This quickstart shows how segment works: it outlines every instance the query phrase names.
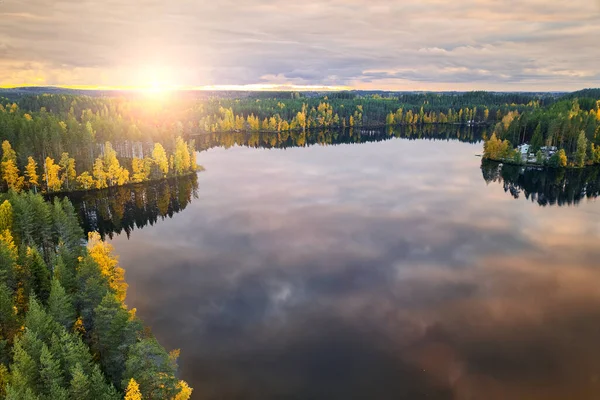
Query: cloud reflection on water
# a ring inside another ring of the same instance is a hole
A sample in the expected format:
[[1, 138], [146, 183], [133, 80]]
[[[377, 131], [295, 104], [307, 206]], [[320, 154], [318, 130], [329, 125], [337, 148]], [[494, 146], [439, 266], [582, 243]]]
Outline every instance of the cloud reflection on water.
[[200, 154], [201, 163], [208, 169], [199, 176], [199, 196], [185, 211], [127, 238], [121, 235], [113, 240], [130, 284], [128, 303], [136, 308], [166, 346], [182, 348], [182, 376], [195, 387], [194, 399], [333, 398], [535, 399], [596, 398], [600, 393], [599, 379], [600, 363], [600, 309], [598, 228], [588, 212], [598, 212], [594, 202], [570, 208], [546, 208], [507, 197], [499, 185], [487, 186], [481, 178], [477, 145], [393, 140], [385, 143], [281, 150], [215, 149]]

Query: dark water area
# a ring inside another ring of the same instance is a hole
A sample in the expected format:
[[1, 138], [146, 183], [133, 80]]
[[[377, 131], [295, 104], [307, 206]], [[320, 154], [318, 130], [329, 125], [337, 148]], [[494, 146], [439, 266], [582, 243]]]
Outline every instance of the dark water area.
[[[560, 172], [482, 163], [480, 136], [450, 132], [447, 140], [418, 140], [394, 132], [364, 132], [332, 141], [300, 137], [300, 148], [282, 140], [267, 145], [263, 135], [220, 143], [208, 137], [197, 159], [207, 170], [161, 188], [129, 189], [121, 194], [77, 202], [86, 227], [103, 229], [118, 253], [129, 285], [128, 301], [168, 349], [181, 348], [180, 373], [194, 388], [193, 399], [595, 399], [600, 397], [600, 203], [596, 200], [600, 179], [594, 169]], [[440, 138], [435, 132], [423, 139]]]

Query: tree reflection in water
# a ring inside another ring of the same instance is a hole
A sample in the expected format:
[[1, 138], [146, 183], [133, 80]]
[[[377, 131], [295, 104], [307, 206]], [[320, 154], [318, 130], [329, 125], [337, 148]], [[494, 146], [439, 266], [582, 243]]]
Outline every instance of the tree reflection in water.
[[67, 196], [78, 211], [82, 227], [86, 232], [95, 231], [99, 232], [103, 238], [107, 237], [112, 238], [114, 234], [125, 232], [128, 238], [135, 228], [139, 229], [155, 223], [160, 219], [171, 218], [174, 214], [184, 210], [193, 198], [197, 198], [198, 178], [196, 173], [188, 175], [155, 182], [136, 184], [94, 191], [71, 193]]
[[488, 183], [497, 182], [503, 185], [505, 192], [510, 193], [516, 200], [522, 196], [542, 206], [555, 205], [561, 206], [570, 205], [576, 205], [585, 198], [592, 199], [600, 196], [600, 167], [589, 167], [577, 169], [562, 169], [531, 167], [527, 167], [515, 165], [508, 165], [483, 159], [481, 167], [484, 180]]

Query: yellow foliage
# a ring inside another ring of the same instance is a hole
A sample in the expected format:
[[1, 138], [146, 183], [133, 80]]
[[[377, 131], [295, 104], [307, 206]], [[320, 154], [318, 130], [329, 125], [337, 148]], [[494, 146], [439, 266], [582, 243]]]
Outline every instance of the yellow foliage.
[[188, 400], [191, 396], [193, 389], [190, 387], [188, 385], [185, 381], [181, 380], [180, 380], [178, 384], [179, 392], [174, 398], [173, 400]]
[[88, 253], [98, 265], [102, 274], [108, 278], [110, 287], [114, 289], [119, 300], [124, 301], [126, 296], [127, 284], [125, 283], [124, 276], [125, 272], [122, 268], [118, 266], [118, 258], [112, 254], [113, 248], [111, 245], [103, 241], [97, 232], [90, 232], [88, 236]]
[[98, 189], [102, 189], [107, 187], [107, 179], [102, 158], [97, 158], [93, 166], [93, 176], [95, 180], [95, 187]]
[[176, 142], [175, 149], [175, 153], [173, 159], [173, 166], [176, 174], [180, 175], [190, 170], [190, 166], [191, 160], [190, 153], [186, 144], [181, 137], [177, 137]]
[[126, 388], [124, 400], [142, 400], [142, 396], [139, 387], [138, 383], [132, 378], [131, 378]]
[[6, 199], [0, 206], [0, 232], [7, 230], [11, 233], [13, 226], [13, 212], [11, 203]]
[[152, 155], [153, 160], [157, 165], [159, 169], [162, 173], [165, 178], [169, 171], [169, 163], [164, 147], [160, 143], [156, 143], [153, 150]]
[[61, 190], [62, 185], [62, 181], [59, 176], [61, 169], [60, 165], [56, 164], [52, 158], [47, 157], [45, 161], [45, 168], [46, 172], [44, 175], [44, 179], [46, 182], [48, 191], [52, 191], [52, 192]]
[[18, 251], [16, 245], [15, 245], [13, 237], [10, 230], [8, 229], [3, 230], [5, 231], [0, 232], [0, 242], [4, 243], [11, 252], [12, 256], [16, 260], [18, 253]]
[[66, 188], [69, 189], [72, 182], [76, 179], [75, 160], [74, 158], [71, 158], [67, 152], [63, 152], [60, 159], [59, 164], [62, 170], [61, 178], [61, 182], [63, 182], [66, 184]]
[[82, 335], [82, 336], [85, 335], [86, 331], [84, 326], [83, 321], [81, 316], [79, 316], [75, 322], [73, 327], [73, 331]]
[[150, 174], [151, 168], [152, 160], [146, 158], [142, 159], [136, 158], [134, 157], [132, 161], [132, 172], [131, 181], [135, 183], [143, 182], [148, 180]]
[[34, 160], [32, 156], [28, 157], [28, 163], [26, 166], [25, 171], [25, 175], [27, 178], [27, 182], [30, 188], [31, 187], [35, 187], [39, 186], [39, 176], [37, 173], [37, 164], [35, 160]]
[[11, 145], [9, 141], [5, 140], [2, 143], [2, 162], [8, 161], [11, 160], [16, 162], [17, 157], [16, 156], [16, 152], [13, 150]]
[[14, 160], [10, 159], [10, 160], [1, 162], [2, 170], [2, 178], [6, 183], [9, 189], [14, 190], [18, 192], [22, 189], [24, 182], [24, 177], [19, 175], [19, 170]]
[[88, 173], [90, 172], [85, 171], [76, 178], [77, 181], [80, 187], [86, 190], [93, 188], [95, 183], [93, 177]]

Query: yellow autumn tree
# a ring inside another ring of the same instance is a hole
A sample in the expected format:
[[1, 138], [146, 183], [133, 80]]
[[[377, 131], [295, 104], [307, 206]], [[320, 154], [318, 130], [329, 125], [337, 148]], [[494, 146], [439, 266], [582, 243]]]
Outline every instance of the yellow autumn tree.
[[34, 189], [34, 192], [37, 192], [37, 188], [39, 185], [39, 176], [37, 172], [37, 164], [35, 160], [34, 160], [32, 156], [28, 157], [28, 162], [25, 168], [25, 175], [27, 179], [27, 183], [29, 187]]
[[142, 396], [138, 384], [132, 377], [129, 382], [125, 391], [125, 395], [124, 400], [142, 400]]
[[179, 392], [175, 397], [174, 400], [188, 400], [191, 396], [193, 390], [185, 381], [181, 380], [180, 380], [178, 384]]
[[79, 186], [80, 187], [85, 190], [88, 190], [94, 187], [95, 181], [94, 183], [94, 178], [88, 173], [90, 172], [85, 171], [76, 178], [76, 180]]
[[146, 159], [142, 159], [134, 157], [132, 160], [132, 172], [131, 181], [135, 183], [143, 182], [148, 180], [150, 173], [152, 160]]
[[6, 199], [0, 206], [0, 232], [4, 232], [5, 230], [12, 231], [13, 225], [13, 212], [11, 203]]
[[107, 180], [103, 160], [99, 156], [94, 163], [93, 167], [93, 171], [92, 171], [95, 184], [96, 189], [102, 189], [107, 187]]
[[59, 176], [61, 169], [60, 165], [56, 164], [54, 160], [50, 157], [47, 157], [45, 161], [45, 170], [44, 179], [46, 182], [48, 192], [55, 192], [60, 190], [62, 186], [62, 182]]
[[169, 171], [169, 161], [166, 153], [164, 147], [160, 143], [156, 143], [152, 153], [152, 157], [156, 165], [158, 166], [159, 170], [163, 175], [163, 177], [166, 177]]
[[62, 173], [61, 174], [61, 181], [65, 184], [65, 188], [68, 190], [70, 189], [72, 184], [76, 178], [75, 159], [70, 157], [67, 152], [63, 152], [60, 159], [59, 164], [61, 168]]
[[120, 301], [124, 301], [126, 296], [126, 291], [128, 286], [125, 282], [124, 277], [125, 272], [122, 268], [118, 266], [118, 258], [112, 254], [113, 246], [103, 241], [97, 232], [90, 232], [88, 235], [88, 253], [98, 265], [102, 274], [108, 278], [109, 286], [114, 289], [117, 297]]
[[121, 166], [118, 160], [116, 151], [113, 148], [110, 142], [105, 142], [103, 162], [104, 164], [104, 170], [106, 175], [106, 179], [109, 186], [119, 185], [123, 185], [129, 181], [129, 171]]
[[181, 137], [177, 137], [175, 147], [175, 153], [173, 157], [173, 168], [176, 174], [181, 175], [186, 172], [190, 170], [190, 161], [191, 163], [190, 155], [188, 147]]
[[9, 142], [6, 140], [2, 144], [2, 160], [1, 164], [2, 172], [2, 178], [6, 183], [9, 189], [12, 189], [18, 192], [23, 188], [24, 178], [20, 176], [19, 170], [17, 166], [17, 161], [16, 152], [12, 148]]

